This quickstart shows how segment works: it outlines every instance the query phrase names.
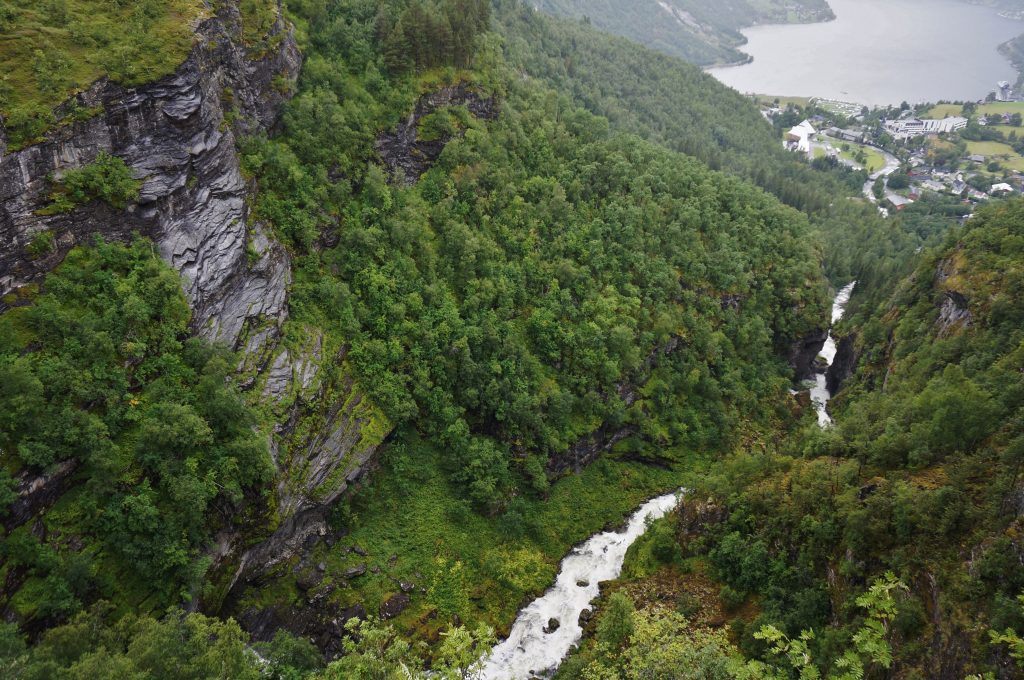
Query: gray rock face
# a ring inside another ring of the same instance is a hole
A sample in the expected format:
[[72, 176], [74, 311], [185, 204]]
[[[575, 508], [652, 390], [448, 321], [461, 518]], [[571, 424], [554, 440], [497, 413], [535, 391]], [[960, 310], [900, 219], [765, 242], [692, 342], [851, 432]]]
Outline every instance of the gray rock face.
[[451, 137], [444, 137], [434, 140], [422, 140], [418, 138], [418, 126], [421, 119], [433, 112], [446, 107], [463, 106], [478, 119], [493, 120], [498, 114], [497, 102], [492, 98], [486, 98], [471, 90], [465, 83], [445, 87], [421, 97], [407, 119], [393, 130], [379, 137], [375, 149], [392, 176], [410, 187], [436, 162]]
[[[377, 413], [368, 405], [350, 377], [337, 384], [325, 384], [313, 395], [309, 407], [301, 397], [291, 406], [289, 418], [278, 428], [280, 437], [290, 443], [290, 454], [284, 459], [275, 458], [279, 468], [278, 495], [278, 514], [283, 523], [268, 537], [241, 554], [228, 591], [243, 587], [277, 565], [303, 550], [309, 540], [328, 533], [327, 508], [360, 478], [390, 427], [385, 423], [381, 433], [368, 426]], [[302, 379], [304, 364], [300, 356], [293, 364], [282, 364], [287, 383]], [[317, 418], [317, 426], [304, 438], [293, 431], [297, 423], [310, 416]], [[339, 364], [344, 358], [343, 352], [333, 360]], [[356, 553], [365, 556], [366, 552], [355, 548]], [[268, 378], [273, 376], [273, 366]]]
[[36, 475], [24, 470], [15, 480], [15, 490], [16, 498], [3, 519], [3, 527], [8, 532], [24, 524], [30, 519], [37, 516], [45, 509], [52, 505], [71, 485], [73, 475], [79, 466], [79, 461], [72, 459], [57, 464], [49, 471]]
[[[254, 60], [236, 39], [240, 21], [236, 5], [223, 2], [217, 16], [200, 25], [196, 45], [183, 65], [171, 76], [140, 88], [126, 88], [104, 79], [76, 97], [79, 107], [101, 109], [102, 113], [87, 120], [57, 127], [44, 142], [0, 157], [0, 295], [39, 279], [56, 266], [73, 246], [100, 234], [109, 240], [128, 240], [135, 232], [153, 238], [163, 258], [183, 274], [185, 290], [192, 307], [194, 330], [205, 337], [237, 346], [247, 327], [282, 322], [286, 314], [286, 289], [291, 277], [287, 253], [258, 227], [247, 228], [246, 184], [241, 174], [234, 135], [270, 129], [285, 98], [271, 86], [275, 77], [295, 78], [302, 62], [289, 27], [281, 20], [273, 30], [285, 34], [278, 48]], [[138, 204], [121, 211], [97, 201], [61, 215], [41, 215], [37, 212], [49, 203], [50, 177], [92, 162], [101, 151], [123, 159], [142, 183]], [[54, 237], [54, 252], [35, 259], [26, 250], [36, 234], [49, 231]], [[232, 127], [225, 117], [230, 110], [235, 121]]]
[[940, 337], [948, 335], [961, 328], [969, 327], [973, 321], [973, 317], [969, 309], [968, 299], [963, 295], [955, 291], [947, 291], [941, 300], [939, 317], [936, 322], [938, 329], [938, 333]]
[[793, 369], [795, 382], [814, 378], [814, 363], [816, 358], [821, 351], [828, 336], [828, 329], [813, 331], [804, 337], [789, 343], [786, 359], [789, 366]]

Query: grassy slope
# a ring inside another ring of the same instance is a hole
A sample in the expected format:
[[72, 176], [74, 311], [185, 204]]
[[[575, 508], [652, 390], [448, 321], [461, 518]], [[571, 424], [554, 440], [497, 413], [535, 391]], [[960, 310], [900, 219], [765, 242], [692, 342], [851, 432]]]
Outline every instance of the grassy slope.
[[[52, 124], [52, 109], [105, 75], [124, 85], [134, 86], [153, 81], [170, 74], [184, 61], [192, 47], [198, 23], [210, 15], [209, 3], [198, 0], [165, 0], [161, 2], [113, 2], [109, 0], [57, 0], [46, 3], [35, 0], [0, 0], [0, 116], [3, 120], [12, 146], [17, 147], [33, 142]], [[243, 27], [246, 41], [254, 41], [266, 33], [276, 17], [275, 3], [270, 0], [241, 0]]]

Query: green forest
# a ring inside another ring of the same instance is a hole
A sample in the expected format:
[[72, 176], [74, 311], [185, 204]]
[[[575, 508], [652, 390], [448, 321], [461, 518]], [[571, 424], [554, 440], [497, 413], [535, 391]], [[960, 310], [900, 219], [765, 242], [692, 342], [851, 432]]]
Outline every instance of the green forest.
[[[707, 64], [734, 49], [730, 36], [751, 17], [778, 18], [782, 3], [677, 4], [719, 37], [718, 53], [644, 47], [626, 39], [644, 20], [639, 3], [623, 38], [601, 32], [623, 6], [581, 20], [551, 17], [516, 0], [286, 0], [279, 22], [273, 3], [27, 2], [0, 0], [0, 62], [20, 64], [0, 78], [0, 129], [13, 151], [74, 131], [92, 115], [56, 105], [104, 74], [126, 86], [159, 80], [185, 59], [195, 20], [237, 16], [240, 52], [256, 63], [282, 39], [262, 41], [275, 24], [293, 30], [303, 61], [297, 82], [272, 81], [290, 99], [270, 132], [235, 135], [249, 234], [265, 229], [289, 258], [287, 317], [279, 328], [284, 348], [297, 354], [315, 338], [324, 360], [321, 391], [272, 404], [246, 341], [229, 348], [197, 334], [186, 280], [151, 237], [82, 239], [42, 278], [3, 297], [0, 330], [0, 675], [13, 678], [476, 678], [522, 606], [550, 587], [564, 555], [590, 535], [616, 526], [646, 499], [685, 486], [681, 508], [651, 525], [629, 550], [621, 576], [603, 587], [579, 647], [562, 663], [556, 678], [1012, 678], [1024, 671], [1024, 470], [1024, 200], [999, 201], [965, 221], [948, 204], [924, 201], [889, 219], [859, 197], [865, 173], [797, 158], [752, 103], [683, 59]], [[246, 550], [296, 519], [279, 509], [306, 461], [306, 443], [332, 422], [327, 398], [344, 388], [360, 396], [358, 416], [379, 450], [345, 495], [322, 508], [326, 528], [248, 582], [228, 534]], [[90, 162], [49, 178], [37, 216], [71, 227], [35, 233], [26, 251], [33, 263], [54, 257], [67, 234], [101, 216], [144, 210], [146, 175], [103, 150]], [[833, 332], [854, 358], [823, 430], [794, 378], [793, 349], [824, 331], [834, 290], [858, 281], [846, 315]], [[27, 512], [32, 478], [53, 495], [39, 512]], [[828, 8], [801, 2], [785, 19], [802, 20]], [[553, 14], [576, 16], [580, 3], [546, 3]], [[327, 618], [327, 637], [305, 624]], [[262, 257], [250, 243], [249, 268]]]

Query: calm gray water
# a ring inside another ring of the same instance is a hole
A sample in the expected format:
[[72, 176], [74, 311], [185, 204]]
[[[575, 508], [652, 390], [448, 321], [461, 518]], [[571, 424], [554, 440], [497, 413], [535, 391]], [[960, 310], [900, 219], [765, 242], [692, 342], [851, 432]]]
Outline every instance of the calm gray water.
[[796, 96], [817, 96], [874, 105], [943, 100], [969, 100], [985, 98], [999, 80], [1016, 81], [1015, 69], [996, 51], [999, 44], [1024, 32], [1024, 23], [999, 17], [994, 10], [954, 0], [829, 0], [837, 20], [819, 24], [758, 26], [744, 31], [750, 42], [741, 49], [755, 58], [751, 64], [709, 70], [717, 79], [741, 92]]

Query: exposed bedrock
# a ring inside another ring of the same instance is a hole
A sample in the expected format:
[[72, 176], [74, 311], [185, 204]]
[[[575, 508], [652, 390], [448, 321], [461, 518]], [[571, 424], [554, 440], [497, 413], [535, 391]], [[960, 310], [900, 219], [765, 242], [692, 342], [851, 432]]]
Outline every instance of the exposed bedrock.
[[[236, 5], [222, 2], [217, 15], [198, 26], [195, 48], [172, 76], [138, 88], [126, 88], [104, 78], [75, 97], [76, 108], [100, 111], [87, 120], [58, 125], [43, 142], [0, 156], [0, 296], [42, 277], [61, 262], [70, 248], [99, 234], [110, 240], [129, 240], [135, 232], [153, 238], [163, 258], [182, 274], [197, 333], [236, 346], [247, 324], [269, 320], [278, 325], [286, 315], [286, 289], [291, 277], [287, 252], [257, 227], [247, 227], [247, 184], [240, 171], [235, 135], [267, 130], [274, 124], [286, 96], [271, 85], [276, 78], [295, 79], [302, 61], [289, 26], [281, 19], [272, 30], [280, 35], [276, 48], [254, 58], [237, 38], [241, 23]], [[98, 200], [64, 214], [48, 215], [39, 212], [49, 204], [51, 179], [92, 162], [102, 151], [125, 160], [142, 184], [138, 203], [120, 211]], [[53, 236], [54, 250], [41, 258], [29, 254], [29, 246], [42, 231]]]

